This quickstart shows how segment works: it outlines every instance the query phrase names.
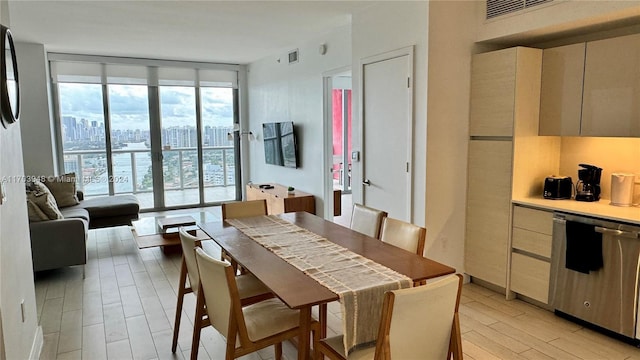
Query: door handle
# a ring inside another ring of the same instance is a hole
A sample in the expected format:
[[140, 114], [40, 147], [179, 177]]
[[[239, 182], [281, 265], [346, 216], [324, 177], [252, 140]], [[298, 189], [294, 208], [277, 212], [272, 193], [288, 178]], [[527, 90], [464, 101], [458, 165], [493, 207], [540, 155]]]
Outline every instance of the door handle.
[[594, 231], [605, 235], [623, 236], [621, 237], [639, 238], [640, 234], [636, 232], [624, 231], [616, 229], [612, 229], [596, 226]]
[[368, 179], [364, 179], [362, 182], [363, 185], [370, 186], [371, 184], [370, 180]]

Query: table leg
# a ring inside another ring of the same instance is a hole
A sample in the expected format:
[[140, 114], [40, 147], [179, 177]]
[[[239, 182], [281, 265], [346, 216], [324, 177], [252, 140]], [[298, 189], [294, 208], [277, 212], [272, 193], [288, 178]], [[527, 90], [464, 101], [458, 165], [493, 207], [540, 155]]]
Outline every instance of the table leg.
[[310, 358], [310, 342], [311, 320], [311, 306], [305, 306], [300, 309], [300, 323], [299, 327], [300, 332], [298, 346], [298, 360], [306, 360]]

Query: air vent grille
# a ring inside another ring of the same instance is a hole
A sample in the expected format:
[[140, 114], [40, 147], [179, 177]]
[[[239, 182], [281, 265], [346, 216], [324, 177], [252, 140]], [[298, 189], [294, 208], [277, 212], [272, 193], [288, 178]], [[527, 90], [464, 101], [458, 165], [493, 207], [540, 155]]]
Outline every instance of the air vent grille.
[[486, 18], [489, 19], [522, 10], [542, 4], [550, 2], [554, 0], [487, 0], [487, 13]]

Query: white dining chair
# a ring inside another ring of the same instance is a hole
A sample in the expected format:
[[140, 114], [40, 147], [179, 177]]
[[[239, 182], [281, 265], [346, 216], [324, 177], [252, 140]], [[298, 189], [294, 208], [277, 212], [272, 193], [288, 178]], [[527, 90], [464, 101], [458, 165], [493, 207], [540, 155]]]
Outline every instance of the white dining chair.
[[[255, 304], [243, 307], [240, 300], [236, 278], [234, 271], [229, 263], [215, 259], [204, 252], [201, 248], [196, 248], [197, 265], [201, 276], [199, 299], [204, 298], [209, 319], [212, 325], [226, 340], [225, 359], [234, 359], [252, 353], [268, 346], [275, 345], [275, 359], [280, 360], [282, 356], [282, 341], [293, 338], [299, 335], [299, 329], [300, 315], [299, 310], [290, 309], [280, 300], [276, 298], [265, 300]], [[311, 326], [314, 344], [319, 341], [319, 325], [318, 321], [312, 321]]]
[[[257, 200], [226, 202], [221, 205], [222, 217], [223, 220], [259, 216], [268, 214], [267, 204], [265, 199], [259, 199]], [[221, 260], [230, 261], [235, 271], [239, 271], [244, 274], [247, 271], [241, 267], [222, 249], [221, 256]]]
[[258, 200], [241, 201], [233, 202], [229, 202], [223, 203], [221, 207], [223, 220], [237, 218], [250, 217], [263, 215], [267, 215], [267, 205], [265, 199], [260, 199]]
[[354, 204], [350, 224], [350, 228], [356, 231], [374, 238], [379, 238], [380, 230], [383, 218], [387, 217], [387, 212], [369, 207], [356, 203]]
[[[197, 299], [200, 280], [195, 254], [195, 249], [200, 247], [198, 238], [188, 233], [184, 228], [180, 228], [179, 233], [183, 253], [181, 269], [179, 281], [177, 301], [172, 344], [172, 352], [176, 353], [182, 311], [183, 307], [184, 296], [189, 293], [194, 292]], [[236, 281], [242, 305], [249, 305], [270, 298], [274, 296], [266, 286], [251, 274], [237, 275]], [[201, 329], [211, 324], [206, 316], [205, 305], [203, 301], [197, 301], [196, 304], [192, 342], [192, 359], [197, 358]], [[185, 281], [189, 279], [188, 285]]]
[[418, 255], [423, 256], [426, 234], [426, 228], [400, 220], [388, 217], [383, 218], [380, 240]]
[[321, 354], [333, 360], [398, 359], [448, 359], [461, 360], [463, 356], [458, 312], [462, 282], [462, 276], [457, 274], [447, 276], [440, 280], [429, 283], [423, 286], [392, 291], [385, 293], [378, 335], [375, 346], [354, 350], [346, 357], [344, 348], [342, 335], [320, 340], [315, 346]]

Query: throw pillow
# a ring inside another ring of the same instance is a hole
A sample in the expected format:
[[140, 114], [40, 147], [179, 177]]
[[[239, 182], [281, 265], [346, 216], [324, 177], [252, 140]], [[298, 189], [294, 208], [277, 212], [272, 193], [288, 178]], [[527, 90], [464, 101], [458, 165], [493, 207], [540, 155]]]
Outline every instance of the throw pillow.
[[27, 198], [39, 207], [41, 211], [47, 215], [48, 219], [54, 220], [55, 219], [62, 219], [63, 215], [58, 208], [56, 201], [54, 197], [46, 186], [37, 180], [33, 182], [32, 187], [35, 190], [27, 192]]
[[70, 173], [54, 177], [47, 177], [44, 183], [53, 195], [59, 207], [66, 207], [78, 204], [79, 200], [77, 196], [76, 187], [76, 178], [75, 173]]
[[48, 216], [31, 200], [27, 198], [27, 204], [29, 221], [32, 222], [36, 222], [40, 221], [49, 220]]

